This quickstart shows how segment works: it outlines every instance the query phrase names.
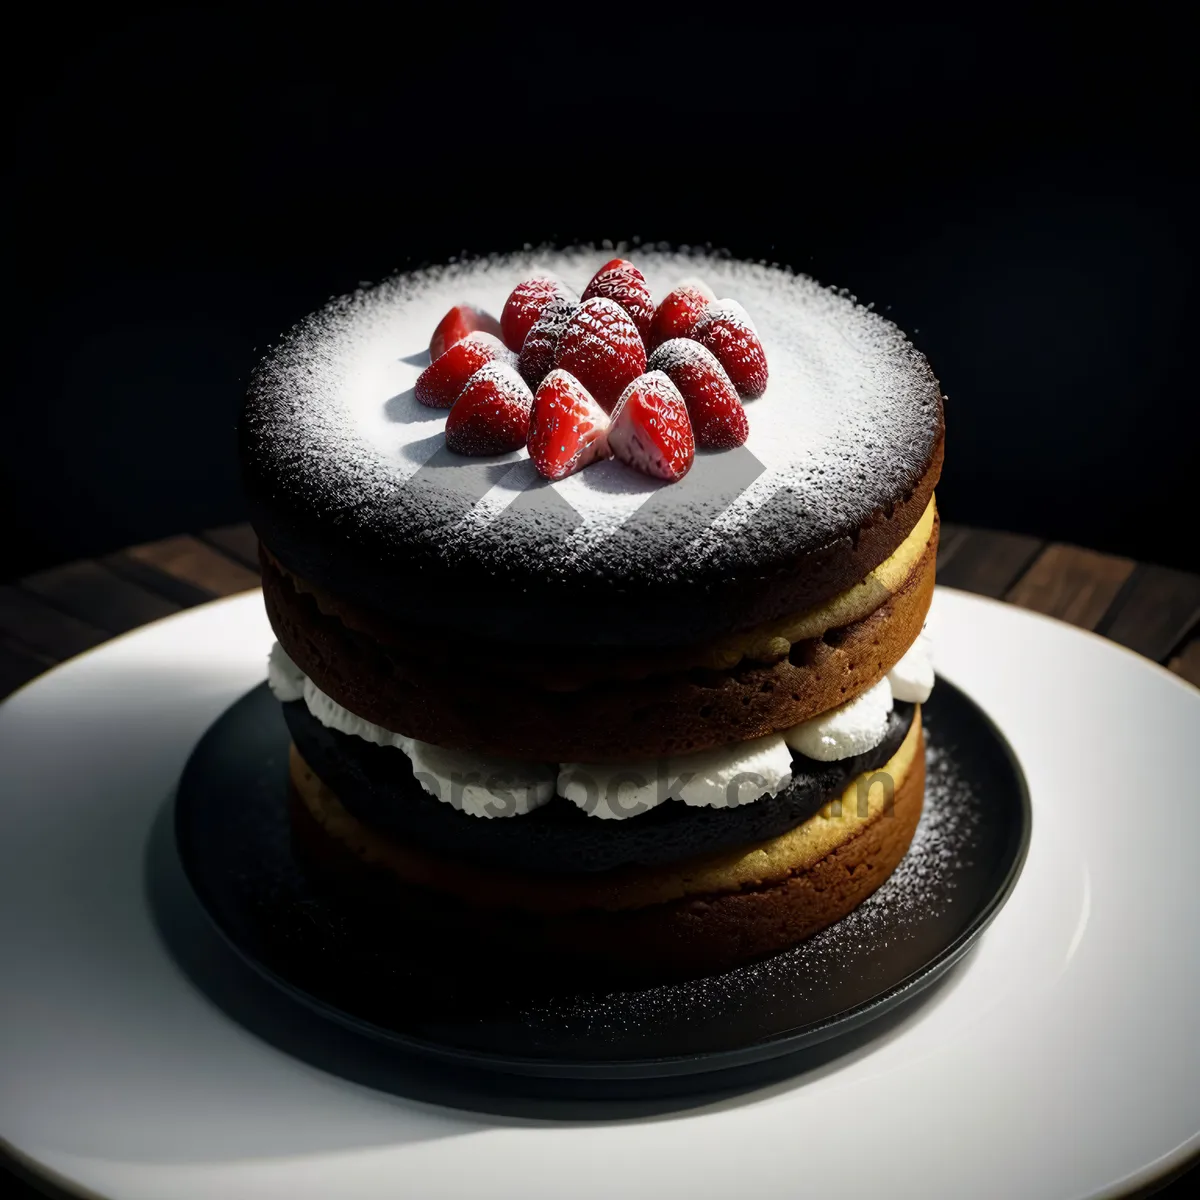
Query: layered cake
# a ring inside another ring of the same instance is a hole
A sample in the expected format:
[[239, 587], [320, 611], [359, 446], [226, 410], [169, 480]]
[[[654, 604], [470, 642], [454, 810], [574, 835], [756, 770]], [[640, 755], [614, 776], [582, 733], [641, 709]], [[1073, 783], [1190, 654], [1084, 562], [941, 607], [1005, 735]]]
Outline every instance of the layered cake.
[[782, 949], [839, 920], [886, 880], [907, 850], [922, 809], [925, 761], [919, 708], [934, 682], [924, 624], [932, 593], [939, 524], [933, 494], [943, 455], [943, 397], [926, 361], [894, 325], [845, 296], [785, 269], [711, 254], [642, 249], [626, 258], [582, 248], [466, 261], [405, 273], [336, 300], [294, 328], [254, 372], [241, 425], [241, 457], [253, 524], [260, 537], [266, 607], [277, 639], [268, 672], [291, 734], [290, 781], [296, 842], [327, 879], [361, 885], [390, 912], [386, 929], [422, 925], [460, 953], [483, 946], [612, 973], [711, 972]]

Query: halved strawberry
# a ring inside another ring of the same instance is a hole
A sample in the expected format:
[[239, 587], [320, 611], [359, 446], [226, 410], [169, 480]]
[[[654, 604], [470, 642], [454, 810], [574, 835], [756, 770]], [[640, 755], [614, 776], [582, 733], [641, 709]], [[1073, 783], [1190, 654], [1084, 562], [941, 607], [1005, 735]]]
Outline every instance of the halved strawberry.
[[651, 371], [633, 380], [623, 392], [613, 413], [608, 436], [608, 444], [614, 456], [643, 472], [672, 482], [682, 477], [690, 468], [694, 459], [694, 438], [685, 403], [672, 381], [662, 371]]
[[594, 297], [603, 297], [613, 300], [623, 308], [633, 321], [644, 341], [647, 337], [656, 311], [646, 281], [640, 270], [629, 261], [622, 258], [615, 258], [600, 268], [589, 282], [582, 297], [585, 301]]
[[626, 385], [646, 370], [645, 348], [637, 329], [630, 317], [613, 299], [594, 297], [583, 301], [563, 331], [558, 343], [553, 365], [574, 375], [591, 393], [606, 412], [611, 412]]
[[730, 379], [712, 352], [698, 342], [683, 338], [675, 338], [663, 344], [648, 359], [649, 370], [662, 370], [675, 385], [686, 403], [697, 446], [709, 449], [725, 449], [743, 445], [748, 435], [748, 423], [745, 409]]
[[657, 307], [651, 324], [646, 348], [653, 349], [671, 339], [689, 336], [706, 308], [716, 297], [707, 284], [697, 278], [681, 282], [672, 289]]
[[573, 306], [579, 302], [576, 294], [558, 279], [551, 276], [538, 276], [526, 280], [518, 284], [509, 295], [502, 312], [500, 322], [502, 338], [509, 349], [519, 353], [522, 349], [529, 332], [547, 304], [554, 300], [568, 301]]
[[758, 397], [765, 391], [768, 379], [768, 369], [765, 353], [753, 324], [745, 309], [734, 300], [724, 299], [710, 303], [689, 335], [712, 351], [743, 398]]
[[478, 456], [499, 454], [518, 449], [525, 444], [528, 435], [533, 402], [533, 396], [513, 365], [505, 361], [494, 361], [483, 366], [471, 376], [448, 415], [445, 431], [447, 447], [460, 454]]
[[415, 385], [415, 397], [421, 404], [436, 408], [451, 408], [470, 377], [486, 363], [496, 361], [512, 363], [513, 356], [495, 335], [473, 331], [451, 346], [422, 372]]
[[554, 370], [543, 380], [536, 393], [528, 438], [529, 455], [539, 473], [547, 479], [562, 479], [598, 459], [612, 456], [607, 444], [608, 416], [583, 385], [566, 370]]
[[497, 336], [501, 333], [500, 323], [490, 313], [466, 304], [460, 304], [450, 309], [438, 324], [431, 339], [429, 350], [431, 364], [448, 349], [471, 333], [478, 331]]
[[577, 304], [565, 294], [551, 298], [545, 305], [527, 334], [518, 359], [518, 369], [530, 388], [536, 389], [552, 368], [561, 336], [577, 310]]

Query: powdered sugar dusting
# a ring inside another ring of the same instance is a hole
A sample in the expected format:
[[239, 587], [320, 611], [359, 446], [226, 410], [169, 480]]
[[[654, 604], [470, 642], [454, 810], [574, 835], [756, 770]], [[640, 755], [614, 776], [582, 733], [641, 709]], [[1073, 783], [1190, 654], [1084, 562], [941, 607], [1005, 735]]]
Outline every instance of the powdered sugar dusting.
[[602, 268], [590, 282], [583, 294], [584, 300], [594, 297], [606, 297], [613, 300], [629, 315], [643, 338], [648, 334], [655, 306], [646, 281], [638, 268], [626, 260], [618, 259]]
[[660, 370], [668, 374], [677, 368], [686, 367], [702, 368], [706, 370], [719, 371], [724, 374], [723, 369], [709, 350], [699, 342], [688, 338], [675, 338], [667, 341], [655, 349], [650, 356], [648, 367], [652, 370]]
[[537, 483], [540, 477], [534, 465], [527, 456], [521, 456], [501, 476], [452, 531], [468, 535], [471, 527], [479, 529], [499, 517], [520, 494]]
[[556, 295], [545, 304], [527, 333], [520, 351], [519, 367], [529, 386], [535, 390], [553, 367], [560, 339], [570, 322], [578, 306], [572, 299], [565, 295]]
[[697, 276], [691, 276], [675, 282], [672, 286], [672, 290], [687, 288], [692, 288], [710, 303], [717, 298], [710, 285], [703, 279]]
[[631, 318], [616, 301], [605, 297], [595, 296], [585, 300], [563, 331], [556, 350], [554, 366], [572, 373], [589, 391], [605, 410], [611, 412], [624, 387], [645, 369], [646, 361], [644, 344]]
[[830, 956], [843, 956], [852, 948], [869, 952], [884, 939], [906, 936], [904, 930], [918, 918], [935, 915], [954, 903], [954, 874], [967, 863], [978, 840], [979, 809], [953, 755], [937, 744], [928, 744], [926, 756], [927, 775], [924, 808], [909, 851], [887, 882], [848, 916], [811, 939], [801, 949], [813, 965]]
[[[702, 522], [691, 518], [681, 495], [678, 506], [659, 486], [618, 463], [598, 463], [562, 481], [530, 483], [543, 497], [578, 514], [574, 521], [543, 521], [535, 503], [526, 506], [523, 526], [497, 519], [502, 492], [469, 500], [483, 505], [477, 519], [455, 515], [450, 534], [438, 512], [453, 485], [450, 471], [422, 471], [440, 450], [445, 413], [415, 405], [411, 389], [426, 364], [429, 333], [450, 306], [461, 302], [499, 313], [513, 285], [535, 273], [551, 274], [579, 288], [605, 260], [603, 251], [578, 248], [565, 251], [531, 251], [405, 273], [339, 298], [294, 328], [254, 374], [243, 428], [258, 491], [286, 498], [292, 494], [316, 519], [352, 524], [359, 542], [379, 545], [380, 556], [427, 536], [440, 555], [481, 554], [513, 566], [572, 575], [582, 569], [610, 577], [636, 574], [670, 559], [674, 570], [703, 573], [782, 561], [852, 533], [924, 471], [939, 423], [937, 384], [924, 359], [892, 324], [849, 298], [781, 268], [681, 249], [629, 251], [655, 295], [664, 295], [685, 278], [701, 276], [718, 295], [734, 299], [749, 313], [766, 350], [771, 379], [764, 395], [747, 403], [751, 431], [745, 447], [764, 468], [751, 485], [732, 489], [715, 520], [711, 505]], [[611, 538], [653, 496], [656, 537]], [[688, 479], [723, 488], [719, 453], [698, 457]], [[786, 515], [760, 530], [757, 515], [768, 505]]]
[[711, 302], [702, 319], [708, 321], [720, 320], [738, 326], [743, 326], [753, 332], [757, 330], [751, 315], [744, 305], [733, 299], [725, 298]]
[[944, 746], [927, 731], [927, 772], [924, 808], [907, 855], [881, 887], [844, 918], [792, 949], [720, 975], [646, 988], [637, 992], [554, 997], [554, 1020], [569, 1023], [580, 1036], [603, 1038], [607, 1030], [630, 1019], [631, 996], [636, 994], [639, 1028], [719, 1019], [744, 998], [762, 1007], [762, 1024], [770, 1025], [775, 1007], [784, 1010], [799, 996], [817, 995], [830, 989], [830, 980], [860, 970], [868, 976], [875, 970], [880, 955], [893, 943], [921, 936], [922, 928], [955, 904], [956, 877], [980, 846], [982, 817], [979, 799], [952, 746]]

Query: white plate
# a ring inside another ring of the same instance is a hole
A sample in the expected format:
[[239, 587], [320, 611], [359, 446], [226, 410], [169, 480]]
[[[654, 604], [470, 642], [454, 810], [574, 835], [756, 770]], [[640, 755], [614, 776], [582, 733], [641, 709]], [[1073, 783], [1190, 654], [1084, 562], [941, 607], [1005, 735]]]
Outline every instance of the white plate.
[[[1012, 741], [1028, 776], [1034, 807], [1033, 843], [1017, 889], [975, 951], [938, 987], [877, 1038], [787, 1083], [677, 1113], [608, 1122], [485, 1115], [406, 1099], [389, 1091], [379, 1054], [316, 1022], [325, 1071], [246, 1031], [192, 983], [166, 951], [145, 901], [146, 845], [193, 742], [227, 705], [262, 678], [270, 633], [255, 593], [178, 615], [105, 645], [36, 681], [0, 708], [0, 1129], [12, 1154], [79, 1190], [122, 1200], [511, 1196], [538, 1197], [790, 1196], [1065, 1197], [1116, 1195], [1165, 1174], [1200, 1148], [1200, 792], [1192, 760], [1200, 740], [1200, 692], [1132, 653], [1060, 623], [957, 592], [939, 590], [932, 617], [939, 670], [978, 700]], [[222, 970], [237, 965], [197, 922], [197, 948]], [[276, 1020], [294, 1032], [300, 1020], [280, 998]], [[229, 989], [263, 986], [230, 976]]]

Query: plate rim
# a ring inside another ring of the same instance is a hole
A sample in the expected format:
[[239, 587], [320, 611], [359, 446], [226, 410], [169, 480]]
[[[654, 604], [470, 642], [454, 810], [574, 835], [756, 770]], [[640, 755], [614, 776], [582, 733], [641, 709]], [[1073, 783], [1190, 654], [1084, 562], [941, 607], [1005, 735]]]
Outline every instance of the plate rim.
[[[1020, 622], [1031, 617], [1035, 626], [1054, 630], [1056, 637], [1084, 652], [1098, 660], [1113, 650], [1121, 652], [1118, 659], [1154, 677], [1170, 677], [1176, 702], [1195, 703], [1199, 692], [1190, 683], [1147, 658], [1108, 639], [1049, 616], [1015, 606], [939, 583], [935, 595], [942, 594], [947, 607], [955, 609], [955, 621], [968, 618], [970, 609], [986, 602], [986, 613], [1005, 614], [1004, 621]], [[96, 655], [148, 633], [170, 638], [158, 627], [204, 619], [223, 619], [214, 615], [227, 609], [236, 627], [251, 619], [258, 626], [262, 602], [254, 589], [244, 593], [211, 601], [165, 617], [107, 641], [51, 668], [0, 701], [0, 726], [9, 715], [4, 709], [38, 703], [29, 696], [45, 681], [59, 685], [59, 673], [83, 659], [90, 664]], [[1104, 1182], [1085, 1194], [1100, 1197], [1127, 1197], [1148, 1195], [1200, 1163], [1200, 1123], [1181, 1141], [1154, 1155], [1135, 1150]], [[12, 1148], [38, 1178], [38, 1184], [50, 1191], [58, 1179], [72, 1196], [100, 1196], [92, 1183], [72, 1170], [70, 1176], [62, 1174], [62, 1159], [33, 1157], [13, 1142], [0, 1137], [0, 1157], [8, 1167], [4, 1152]], [[904, 1077], [913, 1078], [922, 1072], [921, 1062], [904, 1062]], [[974, 681], [974, 667], [968, 670], [965, 664], [951, 678]], [[185, 759], [188, 747], [181, 743], [176, 751], [178, 764]], [[272, 1162], [272, 1174], [285, 1171], [283, 1161]], [[296, 1176], [287, 1171], [278, 1179], [295, 1181]], [[161, 1186], [166, 1181], [160, 1172], [153, 1176]], [[323, 1158], [311, 1165], [325, 1170]], [[223, 689], [229, 697], [235, 695], [232, 689]], [[116, 1196], [106, 1186], [103, 1194]], [[1096, 647], [1096, 642], [1108, 647], [1106, 651]], [[1084, 1195], [1076, 1188], [1071, 1195]]]

